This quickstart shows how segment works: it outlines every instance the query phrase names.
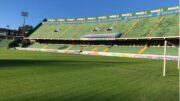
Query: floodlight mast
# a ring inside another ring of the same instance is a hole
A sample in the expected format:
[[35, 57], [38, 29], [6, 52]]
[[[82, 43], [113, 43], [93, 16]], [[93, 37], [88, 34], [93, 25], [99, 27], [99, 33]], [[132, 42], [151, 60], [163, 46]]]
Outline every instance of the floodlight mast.
[[24, 35], [24, 28], [26, 23], [26, 19], [28, 16], [28, 12], [22, 11], [21, 14], [22, 18], [23, 16], [23, 21], [22, 32]]

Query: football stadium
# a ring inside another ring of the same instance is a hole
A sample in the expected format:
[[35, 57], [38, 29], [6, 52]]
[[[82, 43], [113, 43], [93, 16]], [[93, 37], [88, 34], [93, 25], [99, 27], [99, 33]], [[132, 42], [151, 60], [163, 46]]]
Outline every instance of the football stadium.
[[26, 36], [13, 36], [7, 35], [5, 31], [0, 31], [0, 100], [5, 101], [179, 101], [179, 80], [180, 54], [179, 41], [180, 37], [179, 28], [179, 5], [174, 5], [163, 8], [151, 9], [142, 11], [108, 15], [100, 16], [94, 16], [74, 18], [45, 18]]

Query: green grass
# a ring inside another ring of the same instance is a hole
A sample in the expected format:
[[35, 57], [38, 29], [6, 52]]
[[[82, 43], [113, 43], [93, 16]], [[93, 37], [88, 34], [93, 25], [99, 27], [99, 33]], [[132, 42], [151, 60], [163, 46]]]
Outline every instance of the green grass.
[[85, 56], [77, 55], [73, 55], [54, 53], [32, 52], [19, 51], [11, 50], [0, 50], [0, 100], [5, 101], [178, 101], [179, 89], [178, 84], [179, 78], [176, 62], [168, 61], [167, 77], [162, 77], [162, 61], [139, 59], [120, 58], [114, 57]]

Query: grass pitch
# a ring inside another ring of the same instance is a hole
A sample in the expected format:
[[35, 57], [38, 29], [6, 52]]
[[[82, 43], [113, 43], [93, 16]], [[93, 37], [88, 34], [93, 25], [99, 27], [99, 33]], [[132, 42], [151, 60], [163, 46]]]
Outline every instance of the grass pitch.
[[168, 63], [167, 73], [167, 77], [162, 77], [162, 61], [139, 59], [120, 58], [114, 57], [83, 56], [79, 55], [73, 55], [54, 53], [33, 52], [29, 52], [12, 50], [0, 50], [0, 100], [5, 101], [178, 101], [179, 95], [179, 83], [177, 66], [176, 62], [170, 61]]

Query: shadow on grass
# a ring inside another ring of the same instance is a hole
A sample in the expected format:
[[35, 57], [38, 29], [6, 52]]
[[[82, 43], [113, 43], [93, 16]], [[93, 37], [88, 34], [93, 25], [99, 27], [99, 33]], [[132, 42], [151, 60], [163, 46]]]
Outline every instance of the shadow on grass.
[[15, 60], [11, 59], [13, 60], [0, 60], [0, 68], [11, 67], [34, 67], [32, 66], [37, 67], [39, 66], [44, 67], [54, 67], [52, 66], [56, 67], [60, 66], [67, 67], [69, 66], [74, 67], [82, 66], [83, 67], [91, 67], [96, 66], [94, 67], [102, 66], [100, 67], [106, 66], [104, 67], [108, 66], [121, 65], [133, 64], [137, 64], [139, 62], [130, 62], [130, 61], [128, 62], [124, 61], [120, 62], [119, 60], [119, 62], [115, 61], [116, 62], [108, 61], [86, 61], [70, 60]]

